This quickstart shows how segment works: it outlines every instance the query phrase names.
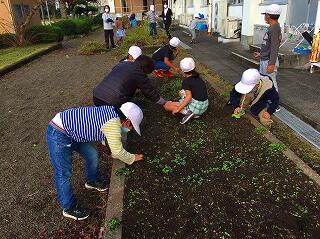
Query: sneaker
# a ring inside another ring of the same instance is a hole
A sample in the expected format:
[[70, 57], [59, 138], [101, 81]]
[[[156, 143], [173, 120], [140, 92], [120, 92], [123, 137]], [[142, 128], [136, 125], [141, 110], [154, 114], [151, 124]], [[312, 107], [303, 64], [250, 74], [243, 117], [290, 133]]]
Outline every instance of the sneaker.
[[172, 72], [168, 71], [164, 71], [163, 73], [164, 75], [169, 77], [173, 77], [174, 75]]
[[180, 123], [180, 124], [184, 124], [194, 117], [196, 115], [190, 111], [182, 118], [182, 119]]
[[76, 205], [72, 207], [68, 210], [63, 210], [63, 216], [69, 218], [76, 220], [83, 220], [89, 217], [89, 213], [88, 210], [83, 208], [77, 204]]
[[90, 189], [94, 189], [100, 192], [103, 192], [107, 190], [108, 188], [106, 184], [106, 183], [101, 180], [95, 180], [97, 181], [90, 182], [86, 182], [85, 184], [85, 188]]
[[158, 70], [154, 70], [154, 73], [157, 77], [162, 78], [164, 77], [164, 73], [162, 71]]
[[276, 108], [276, 112], [279, 112], [281, 110], [279, 106]]

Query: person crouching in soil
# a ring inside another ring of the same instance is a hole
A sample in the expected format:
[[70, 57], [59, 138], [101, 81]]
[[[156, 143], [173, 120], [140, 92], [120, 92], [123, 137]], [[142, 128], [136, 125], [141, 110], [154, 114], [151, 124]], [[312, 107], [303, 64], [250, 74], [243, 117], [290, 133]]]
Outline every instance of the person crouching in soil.
[[279, 95], [272, 81], [269, 76], [265, 76], [260, 74], [258, 70], [254, 69], [248, 69], [242, 73], [241, 81], [237, 83], [230, 93], [230, 99], [229, 104], [233, 105], [234, 113], [232, 117], [239, 118], [245, 113], [244, 110], [249, 107], [252, 114], [259, 117], [260, 122], [265, 126], [271, 126], [272, 123], [271, 116], [276, 110], [279, 105]]
[[191, 58], [184, 58], [180, 63], [180, 67], [182, 71], [186, 77], [182, 83], [182, 89], [178, 93], [181, 98], [178, 102], [169, 102], [165, 105], [165, 109], [172, 112], [172, 114], [181, 113], [184, 115], [180, 123], [184, 124], [188, 121], [193, 118], [197, 118], [201, 115], [205, 113], [207, 109], [209, 104], [206, 84], [200, 77], [199, 73], [195, 69], [195, 61]]
[[127, 102], [121, 106], [119, 110], [112, 106], [107, 105], [98, 107], [82, 107], [69, 109], [59, 113], [51, 120], [48, 126], [46, 137], [48, 146], [49, 154], [54, 172], [55, 185], [59, 201], [63, 208], [63, 216], [77, 220], [85, 220], [89, 215], [88, 210], [79, 205], [73, 192], [71, 183], [72, 169], [72, 155], [73, 151], [77, 152], [85, 159], [86, 177], [85, 189], [93, 189], [102, 192], [108, 189], [107, 183], [101, 180], [98, 165], [98, 153], [93, 141], [101, 141], [106, 139], [110, 148], [112, 153], [112, 157], [119, 159], [127, 164], [131, 164], [137, 161], [143, 160], [143, 154], [131, 154], [124, 149], [121, 140], [121, 131], [129, 132], [133, 127], [140, 136], [140, 124], [143, 118], [143, 114], [140, 108], [132, 102]]

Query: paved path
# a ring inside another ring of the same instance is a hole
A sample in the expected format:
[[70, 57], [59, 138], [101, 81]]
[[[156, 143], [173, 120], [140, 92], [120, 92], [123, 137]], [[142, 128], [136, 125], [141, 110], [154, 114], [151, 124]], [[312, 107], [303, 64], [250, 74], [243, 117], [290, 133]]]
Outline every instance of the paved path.
[[[320, 105], [320, 74], [316, 73], [312, 74], [306, 71], [291, 69], [280, 69], [277, 79], [280, 91], [281, 104], [308, 123], [319, 130], [320, 128], [320, 113], [319, 109]], [[226, 80], [234, 83], [239, 82], [242, 72], [249, 67], [233, 60], [232, 58], [231, 51], [239, 48], [239, 43], [228, 43], [226, 44], [218, 43], [216, 37], [209, 37], [203, 33], [199, 38], [199, 42], [195, 45], [188, 45], [192, 47], [189, 52], [210, 68], [222, 76]], [[183, 33], [184, 29], [181, 29], [174, 32], [179, 38], [186, 43], [190, 42], [190, 37]]]

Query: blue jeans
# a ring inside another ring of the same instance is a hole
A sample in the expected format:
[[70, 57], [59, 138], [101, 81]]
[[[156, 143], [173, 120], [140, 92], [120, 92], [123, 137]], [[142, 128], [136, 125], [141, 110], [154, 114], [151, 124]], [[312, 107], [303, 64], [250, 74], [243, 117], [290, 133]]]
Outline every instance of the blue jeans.
[[167, 65], [162, 61], [154, 61], [155, 69], [156, 70], [162, 70], [166, 71], [170, 70], [170, 67]]
[[150, 36], [156, 36], [157, 34], [156, 23], [150, 23]]
[[86, 177], [87, 182], [91, 182], [99, 179], [100, 175], [98, 168], [98, 153], [96, 148], [93, 143], [89, 142], [76, 142], [74, 141], [64, 133], [58, 130], [49, 124], [47, 130], [47, 142], [48, 146], [49, 154], [54, 171], [55, 186], [57, 191], [58, 199], [64, 210], [68, 210], [77, 203], [76, 198], [73, 192], [71, 184], [72, 168], [72, 155], [73, 151], [76, 151], [85, 159]]

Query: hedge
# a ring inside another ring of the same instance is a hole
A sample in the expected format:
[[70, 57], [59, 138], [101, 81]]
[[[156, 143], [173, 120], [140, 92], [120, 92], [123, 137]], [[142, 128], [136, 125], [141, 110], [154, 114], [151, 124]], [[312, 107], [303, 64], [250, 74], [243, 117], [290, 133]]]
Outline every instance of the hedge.
[[5, 34], [0, 34], [0, 48], [5, 48], [13, 46], [16, 41], [16, 35], [11, 33], [3, 33]]
[[56, 26], [42, 25], [33, 25], [27, 30], [26, 35], [27, 39], [30, 39], [30, 42], [33, 43], [43, 43], [58, 42], [63, 40], [63, 32], [61, 28]]

